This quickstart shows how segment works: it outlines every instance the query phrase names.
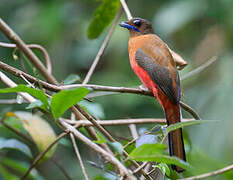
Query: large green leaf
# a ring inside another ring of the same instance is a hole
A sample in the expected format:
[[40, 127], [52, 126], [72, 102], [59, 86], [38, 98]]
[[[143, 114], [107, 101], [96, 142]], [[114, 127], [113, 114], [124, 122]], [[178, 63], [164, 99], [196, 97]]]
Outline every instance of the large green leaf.
[[131, 158], [137, 161], [147, 161], [160, 163], [164, 162], [163, 163], [176, 165], [180, 167], [185, 169], [189, 169], [191, 168], [190, 164], [174, 156], [171, 157], [171, 156], [166, 155], [162, 154], [158, 154], [154, 153], [152, 156], [152, 154], [148, 155], [144, 154], [144, 155], [133, 156], [135, 157]]
[[97, 38], [102, 32], [106, 26], [108, 26], [113, 19], [117, 11], [120, 6], [120, 1], [118, 0], [102, 0], [102, 3], [95, 12], [94, 17], [91, 22], [88, 28], [87, 33], [88, 38], [93, 39]]
[[0, 164], [0, 173], [3, 177], [5, 180], [19, 180], [20, 178], [15, 175], [14, 175], [10, 172], [3, 166]]
[[0, 150], [3, 149], [13, 149], [21, 151], [21, 152], [30, 157], [32, 157], [32, 155], [30, 149], [23, 143], [15, 139], [8, 139], [0, 138]]
[[87, 93], [88, 95], [89, 90], [86, 88], [77, 88], [75, 89], [63, 90], [53, 95], [51, 99], [51, 110], [53, 114], [54, 117], [57, 118], [61, 117], [66, 110], [72, 106], [76, 104], [84, 98]]
[[176, 157], [171, 157], [163, 154], [163, 152], [167, 147], [166, 145], [162, 144], [145, 144], [143, 145], [142, 145], [137, 148], [130, 153], [129, 158], [139, 161], [148, 161], [160, 163], [173, 164], [185, 169], [189, 169], [190, 167], [190, 165], [182, 160]]
[[11, 88], [0, 89], [0, 93], [4, 93], [21, 92], [25, 92], [31, 95], [37, 99], [39, 99], [43, 104], [42, 103], [41, 108], [45, 109], [46, 111], [48, 108], [48, 99], [44, 92], [41, 90], [28, 87], [25, 85], [18, 85], [18, 86]]
[[[5, 157], [1, 158], [1, 164], [5, 165], [13, 170], [13, 171], [18, 173], [22, 175], [26, 173], [26, 172], [30, 166], [28, 163], [20, 161], [14, 159], [6, 158], [8, 157]], [[39, 175], [38, 171], [35, 168], [31, 170], [28, 176], [30, 178], [28, 179], [37, 180], [44, 180], [44, 178], [43, 177]], [[10, 177], [9, 179], [11, 179]], [[12, 175], [12, 172], [11, 173]]]

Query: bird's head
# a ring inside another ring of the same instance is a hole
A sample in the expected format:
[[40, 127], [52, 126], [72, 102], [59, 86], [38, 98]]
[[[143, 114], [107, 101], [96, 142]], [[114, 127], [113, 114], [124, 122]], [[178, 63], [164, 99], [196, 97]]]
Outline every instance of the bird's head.
[[120, 26], [128, 29], [131, 37], [140, 36], [138, 35], [152, 34], [154, 33], [152, 25], [149, 21], [141, 18], [136, 17], [138, 18], [132, 18], [132, 19], [128, 21], [124, 21], [119, 24]]

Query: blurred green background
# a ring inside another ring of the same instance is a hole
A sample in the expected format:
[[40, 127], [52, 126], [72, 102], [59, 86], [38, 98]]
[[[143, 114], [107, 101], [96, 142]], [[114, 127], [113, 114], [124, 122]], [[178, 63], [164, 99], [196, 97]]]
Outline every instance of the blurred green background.
[[[188, 160], [196, 169], [192, 175], [216, 169], [232, 163], [233, 159], [232, 153], [233, 145], [232, 137], [233, 133], [233, 97], [232, 93], [233, 87], [233, 10], [233, 0], [149, 0], [145, 1], [135, 0], [128, 0], [128, 5], [133, 15], [150, 20], [153, 24], [155, 32], [168, 44], [170, 48], [177, 52], [188, 62], [188, 66], [180, 72], [180, 77], [213, 57], [217, 55], [218, 60], [202, 72], [182, 82], [183, 100], [197, 111], [203, 120], [220, 120], [220, 123], [192, 126], [184, 129], [191, 145], [187, 145]], [[101, 2], [94, 0], [71, 0], [67, 1], [59, 0], [0, 0], [0, 15], [20, 36], [27, 43], [40, 44], [48, 50], [53, 63], [53, 75], [61, 82], [70, 74], [77, 74], [83, 79], [96, 55], [107, 32], [108, 28], [97, 39], [91, 40], [87, 38], [87, 28], [93, 18], [94, 12]], [[90, 84], [95, 84], [132, 87], [140, 85], [140, 82], [131, 69], [129, 63], [127, 45], [129, 36], [127, 31], [118, 26], [115, 30], [108, 46], [94, 74], [91, 79]], [[164, 117], [162, 110], [155, 99], [143, 96], [128, 94], [121, 94], [94, 98], [94, 102], [98, 103], [103, 112], [100, 118], [104, 119], [141, 118], [145, 117], [158, 118]], [[74, 179], [83, 179], [78, 162], [76, 161], [72, 147], [68, 145], [58, 147], [55, 157], [65, 167]], [[90, 177], [94, 177], [104, 172], [91, 166], [87, 161], [97, 161], [96, 154], [88, 150], [86, 146], [80, 144], [80, 150]], [[66, 179], [49, 160], [39, 166], [40, 173], [47, 179]], [[16, 67], [20, 67], [20, 62], [13, 59], [11, 49], [0, 47], [0, 60]], [[117, 127], [111, 129], [114, 135], [119, 136], [131, 137], [126, 127]], [[22, 109], [23, 106], [15, 105], [6, 105], [0, 104], [2, 113], [11, 110]], [[227, 176], [219, 176], [210, 179], [233, 179], [232, 173]], [[6, 37], [0, 32], [0, 42], [8, 42]], [[21, 158], [15, 153], [7, 156], [13, 158]], [[7, 133], [0, 132], [0, 136], [6, 136]], [[0, 98], [6, 99], [6, 95], [1, 94]], [[184, 117], [190, 117], [187, 113], [183, 112]], [[126, 20], [124, 13], [120, 20]], [[138, 128], [145, 127], [153, 127], [151, 126], [138, 126]], [[0, 82], [1, 88], [6, 86]], [[8, 97], [16, 97], [15, 94]], [[18, 82], [23, 82], [14, 78]]]

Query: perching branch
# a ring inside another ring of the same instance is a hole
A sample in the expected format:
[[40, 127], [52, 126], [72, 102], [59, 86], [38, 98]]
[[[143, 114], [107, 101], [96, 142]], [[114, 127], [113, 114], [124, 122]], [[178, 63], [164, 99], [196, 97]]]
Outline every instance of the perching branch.
[[[157, 123], [166, 123], [166, 120], [164, 119], [156, 119], [148, 118], [144, 118], [142, 119], [126, 119], [108, 120], [98, 120], [97, 123], [103, 126], [113, 126], [135, 124], [140, 124]], [[93, 126], [93, 125], [90, 121], [86, 120], [82, 120], [76, 121], [74, 120], [62, 119], [66, 122], [72, 125], [76, 125], [77, 127], [88, 126]], [[194, 119], [183, 119], [184, 123], [186, 121], [191, 121]]]
[[[72, 88], [83, 87], [90, 88], [96, 91], [119, 92], [117, 93], [129, 93], [145, 95], [153, 97], [153, 95], [151, 91], [139, 89], [137, 88], [115, 87], [110, 86], [94, 85], [89, 85], [75, 84], [63, 86], [59, 86], [51, 84], [41, 80], [39, 80], [28, 74], [21, 71], [2, 62], [0, 62], [0, 69], [1, 69], [14, 75], [18, 77], [23, 78], [19, 75], [22, 75], [29, 81], [33, 83], [38, 86], [41, 85], [42, 87], [52, 91], [57, 92], [64, 89], [68, 89]], [[184, 103], [182, 102], [180, 102], [181, 107], [185, 110], [189, 112], [195, 119], [200, 119], [197, 113], [190, 107]]]

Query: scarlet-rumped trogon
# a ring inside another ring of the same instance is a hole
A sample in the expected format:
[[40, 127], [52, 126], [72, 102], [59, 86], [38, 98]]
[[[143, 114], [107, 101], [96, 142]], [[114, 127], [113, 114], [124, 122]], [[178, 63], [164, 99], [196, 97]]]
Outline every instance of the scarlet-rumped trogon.
[[[144, 19], [140, 18], [133, 18], [132, 20], [126, 21], [120, 23], [120, 27], [121, 26], [128, 29], [130, 34], [130, 38], [128, 44], [128, 48], [130, 63], [132, 68], [135, 73], [146, 87], [153, 92], [154, 96], [157, 98], [163, 109], [165, 113], [167, 124], [170, 125], [181, 121], [182, 117], [181, 111], [179, 103], [180, 99], [180, 81], [178, 72], [176, 68], [176, 64], [167, 46], [158, 36], [154, 34], [154, 31], [150, 22]], [[169, 146], [169, 151], [171, 156], [175, 156], [185, 161], [186, 159], [182, 134], [182, 129], [178, 129], [168, 134]], [[182, 168], [173, 165], [172, 167], [178, 172], [182, 172], [184, 170]]]

